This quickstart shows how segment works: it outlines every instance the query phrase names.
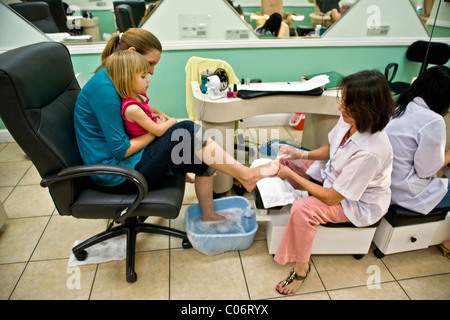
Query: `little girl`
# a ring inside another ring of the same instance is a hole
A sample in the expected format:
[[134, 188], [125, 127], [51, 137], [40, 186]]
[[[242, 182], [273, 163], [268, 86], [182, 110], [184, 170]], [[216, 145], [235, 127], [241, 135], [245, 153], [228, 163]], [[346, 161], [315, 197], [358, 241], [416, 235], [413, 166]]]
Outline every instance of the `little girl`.
[[[135, 51], [124, 50], [116, 52], [109, 57], [105, 64], [106, 69], [117, 91], [122, 99], [122, 116], [125, 127], [125, 131], [130, 139], [135, 138], [144, 134], [151, 133], [156, 137], [160, 137], [172, 126], [178, 121], [174, 118], [171, 118], [162, 112], [148, 105], [149, 99], [146, 94], [150, 80], [147, 76], [149, 66], [147, 60], [140, 54]], [[192, 183], [195, 181], [186, 172], [186, 182]]]
[[[149, 66], [147, 60], [140, 54], [134, 51], [124, 50], [112, 54], [107, 60], [105, 65], [108, 75], [110, 76], [115, 87], [122, 99], [122, 105], [121, 112], [126, 132], [130, 139], [145, 134], [150, 133], [156, 137], [160, 137], [173, 125], [178, 121], [174, 118], [170, 118], [162, 112], [148, 105], [149, 99], [146, 94], [148, 88], [149, 78], [147, 77]], [[195, 182], [186, 172], [186, 181], [190, 183]]]
[[149, 100], [146, 94], [148, 87], [149, 79], [147, 76], [149, 68], [149, 64], [145, 58], [140, 54], [134, 51], [124, 50], [112, 54], [107, 60], [105, 64], [106, 70], [122, 100], [122, 115], [127, 135], [132, 138], [145, 134], [150, 133], [157, 137], [161, 136], [173, 125], [178, 121], [174, 118], [170, 118], [162, 112], [148, 105]]

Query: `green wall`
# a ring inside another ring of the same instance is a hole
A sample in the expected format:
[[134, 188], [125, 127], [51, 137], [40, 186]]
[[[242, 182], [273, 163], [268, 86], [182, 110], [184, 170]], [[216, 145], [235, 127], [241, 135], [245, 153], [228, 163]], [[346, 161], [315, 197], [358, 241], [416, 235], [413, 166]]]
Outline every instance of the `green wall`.
[[[386, 65], [391, 62], [396, 62], [400, 65], [395, 81], [408, 81], [418, 73], [419, 65], [409, 62], [405, 58], [406, 47], [313, 47], [279, 48], [225, 49], [164, 51], [161, 59], [155, 70], [155, 74], [150, 77], [150, 87], [148, 93], [151, 105], [176, 118], [187, 118], [185, 93], [186, 89], [185, 65], [191, 56], [225, 60], [232, 66], [238, 78], [259, 78], [266, 82], [283, 81], [299, 81], [302, 75], [331, 71], [335, 71], [345, 75], [366, 69], [377, 69], [383, 72]], [[84, 73], [87, 78], [91, 77], [93, 71], [100, 62], [100, 55], [77, 55], [72, 57], [75, 71]]]
[[[154, 75], [150, 77], [150, 87], [148, 93], [151, 105], [176, 118], [187, 118], [185, 93], [186, 89], [186, 82], [185, 67], [189, 58], [193, 56], [225, 60], [232, 66], [238, 78], [259, 78], [266, 82], [283, 81], [299, 81], [302, 75], [331, 71], [335, 71], [345, 75], [366, 69], [377, 69], [383, 72], [386, 65], [391, 62], [399, 62], [399, 68], [395, 81], [408, 81], [419, 72], [419, 64], [407, 61], [405, 57], [407, 46], [384, 46], [372, 47], [306, 47], [284, 48], [259, 48], [225, 49], [181, 50], [164, 51], [160, 63], [156, 66]], [[75, 74], [81, 72], [89, 79], [100, 62], [100, 54], [78, 54], [72, 56]], [[5, 129], [4, 124], [0, 122], [0, 129]]]

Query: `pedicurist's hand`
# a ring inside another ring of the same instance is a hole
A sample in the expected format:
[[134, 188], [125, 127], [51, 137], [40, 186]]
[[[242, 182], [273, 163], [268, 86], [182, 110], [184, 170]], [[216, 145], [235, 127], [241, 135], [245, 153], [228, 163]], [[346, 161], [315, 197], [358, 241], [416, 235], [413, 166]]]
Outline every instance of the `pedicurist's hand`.
[[279, 169], [277, 174], [277, 178], [278, 177], [282, 179], [285, 180], [291, 177], [291, 176], [294, 172], [288, 167], [280, 163], [279, 165]]
[[279, 149], [278, 158], [280, 158], [284, 160], [307, 159], [308, 159], [308, 151], [302, 150], [289, 145], [281, 144]]

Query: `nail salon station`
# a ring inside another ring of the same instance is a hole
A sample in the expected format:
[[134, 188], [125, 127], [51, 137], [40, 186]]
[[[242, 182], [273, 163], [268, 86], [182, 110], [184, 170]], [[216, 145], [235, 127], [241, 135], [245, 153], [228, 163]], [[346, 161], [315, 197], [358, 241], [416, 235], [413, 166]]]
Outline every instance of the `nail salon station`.
[[[19, 14], [20, 5], [14, 6], [17, 0], [0, 0], [0, 28], [3, 32], [0, 42], [0, 54], [16, 48], [35, 43], [49, 41], [62, 41], [69, 49], [74, 71], [81, 87], [91, 78], [100, 61], [101, 52], [112, 33], [138, 26], [151, 32], [161, 41], [163, 48], [162, 57], [150, 79], [150, 86], [147, 93], [151, 103], [173, 117], [197, 121], [207, 130], [214, 133], [215, 140], [228, 152], [249, 165], [257, 158], [276, 156], [271, 148], [283, 139], [276, 130], [257, 131], [262, 127], [294, 126], [292, 118], [299, 115], [303, 121], [296, 140], [284, 141], [303, 148], [313, 149], [328, 144], [328, 133], [339, 118], [337, 85], [340, 77], [362, 70], [376, 69], [384, 73], [390, 82], [401, 81], [409, 83], [418, 75], [423, 61], [411, 61], [407, 55], [408, 48], [417, 41], [445, 43], [450, 46], [450, 1], [436, 0], [426, 7], [423, 0], [360, 0], [348, 1], [352, 6], [336, 21], [332, 22], [330, 16], [322, 12], [314, 0], [233, 0], [191, 0], [121, 1], [121, 8], [112, 0], [67, 0], [66, 14], [70, 12], [66, 30], [43, 32], [38, 23], [32, 23]], [[312, 255], [347, 254], [359, 259], [370, 253], [379, 258], [398, 253], [412, 251], [438, 245], [450, 238], [450, 215], [447, 209], [434, 211], [427, 215], [423, 215], [393, 205], [385, 217], [373, 226], [358, 228], [349, 223], [320, 225], [314, 243]], [[255, 191], [250, 197], [260, 227], [266, 228], [267, 255], [275, 255], [290, 214], [290, 204], [266, 207], [259, 194]], [[274, 11], [291, 17], [285, 21], [278, 37], [257, 35], [253, 29], [265, 22]], [[232, 178], [219, 173], [214, 181], [214, 191], [220, 197], [239, 194]], [[0, 143], [14, 143], [5, 125], [0, 121]], [[8, 216], [8, 206], [2, 207], [1, 216]], [[386, 68], [390, 64], [396, 64], [395, 74]]]

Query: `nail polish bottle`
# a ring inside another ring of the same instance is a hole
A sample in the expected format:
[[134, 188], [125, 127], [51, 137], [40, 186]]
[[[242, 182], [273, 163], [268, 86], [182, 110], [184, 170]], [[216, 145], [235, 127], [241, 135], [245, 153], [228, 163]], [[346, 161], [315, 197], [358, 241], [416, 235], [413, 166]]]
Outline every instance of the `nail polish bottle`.
[[231, 87], [231, 85], [228, 89], [227, 94], [227, 98], [232, 98], [233, 97], [233, 93]]
[[233, 94], [232, 92], [233, 98], [237, 98], [238, 94], [237, 88], [237, 84], [234, 84], [233, 89]]

